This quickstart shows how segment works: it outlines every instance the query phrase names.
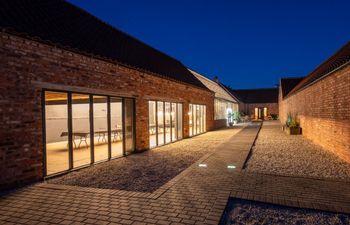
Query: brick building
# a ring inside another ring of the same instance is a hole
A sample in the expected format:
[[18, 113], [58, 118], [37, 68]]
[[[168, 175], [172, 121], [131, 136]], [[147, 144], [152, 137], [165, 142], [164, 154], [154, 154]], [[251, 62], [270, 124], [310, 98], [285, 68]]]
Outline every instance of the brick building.
[[[213, 129], [214, 123], [213, 105], [214, 93], [206, 88], [182, 63], [101, 21], [88, 13], [64, 1], [57, 0], [47, 1], [12, 0], [0, 2], [0, 75], [1, 105], [0, 114], [1, 119], [0, 160], [0, 189], [28, 183], [118, 157], [137, 151], [141, 151], [188, 137]], [[194, 120], [191, 127], [189, 112], [195, 115]]]
[[287, 118], [287, 113], [292, 113], [299, 120], [302, 130], [303, 135], [332, 152], [345, 161], [350, 162], [350, 68], [349, 64], [350, 60], [350, 43], [348, 43], [303, 79], [298, 78], [294, 79], [289, 78], [280, 80], [279, 103], [280, 120], [284, 124]]
[[217, 77], [215, 77], [213, 81], [204, 76], [194, 71], [190, 70], [197, 78], [199, 80], [209, 89], [213, 91], [215, 93], [214, 106], [214, 127], [217, 128], [221, 128], [227, 126], [229, 122], [232, 122], [232, 113], [238, 111], [238, 102], [225, 87], [225, 86], [220, 83]]
[[238, 99], [239, 105], [239, 111], [244, 114], [248, 115], [251, 120], [265, 120], [273, 115], [278, 116], [279, 112], [278, 111], [278, 88], [271, 88], [249, 89], [235, 89], [227, 88], [235, 98]]

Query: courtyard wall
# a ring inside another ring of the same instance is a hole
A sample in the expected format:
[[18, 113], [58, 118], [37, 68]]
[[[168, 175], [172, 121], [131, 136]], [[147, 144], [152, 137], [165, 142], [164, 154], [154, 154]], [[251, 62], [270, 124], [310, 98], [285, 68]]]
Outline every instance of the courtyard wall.
[[336, 71], [315, 83], [307, 87], [284, 99], [282, 97], [281, 88], [279, 94], [279, 103], [280, 121], [284, 124], [287, 119], [287, 113], [291, 113], [296, 116], [300, 123], [303, 135], [332, 152], [342, 159], [350, 163], [350, 66], [348, 65]]

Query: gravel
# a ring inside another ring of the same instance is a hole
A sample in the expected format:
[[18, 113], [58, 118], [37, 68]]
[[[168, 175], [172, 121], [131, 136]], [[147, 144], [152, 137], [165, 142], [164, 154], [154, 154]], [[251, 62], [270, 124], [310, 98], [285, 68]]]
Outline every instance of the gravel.
[[255, 145], [252, 150], [251, 158], [247, 161], [246, 170], [252, 172], [293, 176], [336, 179], [350, 181], [350, 164], [346, 163], [330, 152], [323, 148], [315, 144], [301, 135], [288, 135], [281, 130], [281, 124], [276, 121], [266, 121], [263, 125]]
[[256, 225], [273, 224], [284, 225], [282, 224], [291, 225], [313, 224], [318, 225], [329, 224], [346, 225], [350, 224], [350, 215], [344, 214], [333, 213], [315, 210], [305, 209], [300, 209], [280, 206], [269, 204], [243, 200], [239, 199], [231, 199], [228, 205], [227, 210], [225, 221], [220, 224], [224, 225], [238, 224], [247, 225]]
[[60, 184], [89, 187], [126, 190], [131, 191], [152, 192], [180, 173], [207, 153], [213, 152], [219, 144], [225, 141], [240, 131], [241, 127], [226, 129], [210, 132], [191, 138], [186, 139], [141, 153], [131, 155], [99, 164], [55, 178], [48, 180], [48, 183]]

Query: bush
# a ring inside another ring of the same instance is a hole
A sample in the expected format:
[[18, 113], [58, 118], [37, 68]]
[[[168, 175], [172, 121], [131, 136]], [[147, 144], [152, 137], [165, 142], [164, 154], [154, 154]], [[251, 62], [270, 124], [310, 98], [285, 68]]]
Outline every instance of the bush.
[[276, 114], [270, 114], [270, 115], [273, 120], [277, 120], [278, 119], [278, 115]]

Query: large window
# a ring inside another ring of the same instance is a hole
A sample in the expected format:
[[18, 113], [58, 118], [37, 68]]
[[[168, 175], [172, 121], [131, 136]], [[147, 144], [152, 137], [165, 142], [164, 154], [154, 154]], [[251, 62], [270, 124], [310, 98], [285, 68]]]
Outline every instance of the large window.
[[134, 99], [89, 94], [53, 91], [44, 91], [44, 111], [45, 141], [46, 175], [53, 175], [65, 171], [92, 164], [96, 162], [108, 160], [134, 151]]
[[189, 104], [189, 110], [188, 114], [189, 118], [189, 135], [191, 136], [196, 135], [202, 133], [206, 131], [206, 106], [204, 105], [193, 104]]
[[149, 101], [149, 144], [150, 148], [162, 145], [165, 143], [173, 142], [177, 140], [182, 139], [182, 116], [183, 118], [182, 111], [182, 104], [180, 103], [165, 102], [159, 101]]

